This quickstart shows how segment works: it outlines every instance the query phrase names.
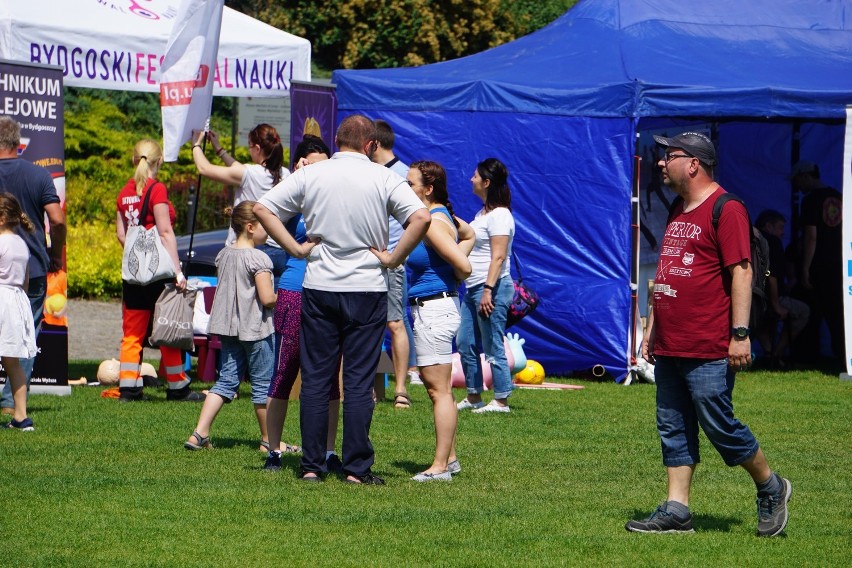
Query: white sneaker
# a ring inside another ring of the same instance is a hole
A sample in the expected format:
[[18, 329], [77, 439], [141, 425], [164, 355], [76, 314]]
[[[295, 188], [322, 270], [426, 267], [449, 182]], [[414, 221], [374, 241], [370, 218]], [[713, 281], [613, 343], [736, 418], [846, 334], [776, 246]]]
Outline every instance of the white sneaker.
[[453, 475], [460, 473], [461, 469], [460, 463], [457, 459], [448, 463], [447, 468], [449, 473]]
[[419, 373], [414, 371], [408, 371], [409, 383], [411, 385], [423, 385], [423, 382], [421, 378]]
[[452, 481], [452, 475], [449, 470], [441, 473], [428, 473], [422, 472], [417, 474], [410, 479], [417, 482], [445, 481]]
[[480, 408], [474, 409], [473, 412], [478, 414], [494, 412], [497, 413], [508, 413], [512, 411], [508, 405], [504, 406], [499, 405], [496, 401], [492, 400], [489, 404], [484, 406]]
[[483, 408], [486, 404], [482, 401], [476, 403], [472, 403], [466, 398], [465, 398], [457, 404], [457, 410], [465, 410], [472, 409], [474, 410]]

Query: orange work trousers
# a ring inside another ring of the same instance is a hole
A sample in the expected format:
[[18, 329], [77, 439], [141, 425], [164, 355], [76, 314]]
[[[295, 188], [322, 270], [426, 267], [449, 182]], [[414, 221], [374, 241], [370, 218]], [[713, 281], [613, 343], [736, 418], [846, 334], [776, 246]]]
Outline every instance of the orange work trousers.
[[[147, 340], [149, 325], [153, 314], [153, 310], [129, 309], [124, 303], [122, 307], [123, 317], [123, 336], [120, 349], [120, 359], [119, 386], [124, 388], [143, 387], [143, 381], [141, 375], [141, 366], [143, 347], [143, 341]], [[189, 385], [190, 381], [185, 372], [183, 351], [176, 348], [160, 347], [162, 361], [165, 368], [167, 383], [170, 390], [183, 388]]]

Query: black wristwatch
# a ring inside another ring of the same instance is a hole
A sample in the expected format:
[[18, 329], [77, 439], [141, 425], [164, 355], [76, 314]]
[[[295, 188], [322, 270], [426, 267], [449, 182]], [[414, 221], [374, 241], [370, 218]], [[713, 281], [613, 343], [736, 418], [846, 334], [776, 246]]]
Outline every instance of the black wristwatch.
[[732, 327], [731, 332], [733, 337], [738, 340], [743, 340], [749, 337], [750, 331], [749, 327]]

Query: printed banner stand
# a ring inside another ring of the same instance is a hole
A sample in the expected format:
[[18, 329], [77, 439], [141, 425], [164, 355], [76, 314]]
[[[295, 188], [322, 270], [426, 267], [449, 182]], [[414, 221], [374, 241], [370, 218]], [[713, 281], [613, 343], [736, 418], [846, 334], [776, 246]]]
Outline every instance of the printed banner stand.
[[852, 106], [847, 106], [846, 111], [845, 137], [843, 159], [843, 179], [842, 192], [844, 197], [843, 202], [842, 236], [844, 244], [843, 248], [844, 284], [844, 319], [846, 366], [846, 372], [840, 375], [840, 380], [852, 380]]
[[[21, 125], [20, 157], [46, 169], [51, 174], [63, 211], [66, 207], [65, 176], [64, 164], [63, 67], [0, 59], [0, 113], [15, 118]], [[63, 268], [58, 272], [48, 274], [43, 324], [37, 339], [38, 350], [30, 383], [30, 393], [68, 395], [72, 393], [68, 382], [67, 276], [63, 258]], [[0, 365], [0, 382], [6, 382], [6, 372]], [[46, 220], [33, 219], [33, 223], [44, 222], [49, 237]]]
[[337, 125], [337, 104], [336, 85], [329, 82], [306, 82], [293, 80], [291, 84], [291, 111], [290, 134], [291, 162], [290, 167], [291, 171], [293, 167], [292, 160], [296, 147], [302, 140], [305, 134], [321, 137], [331, 150], [335, 150], [335, 140], [334, 135]]

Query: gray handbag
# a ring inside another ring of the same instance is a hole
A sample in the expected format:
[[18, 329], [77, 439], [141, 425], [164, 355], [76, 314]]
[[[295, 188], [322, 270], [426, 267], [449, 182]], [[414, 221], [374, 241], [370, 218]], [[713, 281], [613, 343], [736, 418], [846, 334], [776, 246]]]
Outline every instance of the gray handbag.
[[188, 288], [183, 291], [178, 290], [174, 284], [168, 283], [164, 288], [155, 305], [151, 334], [149, 338], [149, 344], [154, 347], [170, 347], [189, 351], [193, 349], [193, 316], [197, 290]]

